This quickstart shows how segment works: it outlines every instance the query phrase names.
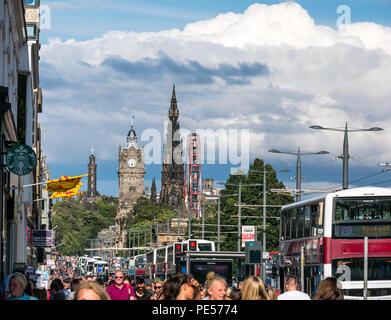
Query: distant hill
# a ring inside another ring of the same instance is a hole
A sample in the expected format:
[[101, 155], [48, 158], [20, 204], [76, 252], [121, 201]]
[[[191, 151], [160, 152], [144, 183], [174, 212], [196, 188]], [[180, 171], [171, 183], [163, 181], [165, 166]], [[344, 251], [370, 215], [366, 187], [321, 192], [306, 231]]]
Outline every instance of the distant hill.
[[106, 196], [100, 196], [91, 203], [86, 203], [79, 199], [69, 198], [57, 203], [52, 206], [52, 226], [57, 226], [55, 230], [55, 235], [56, 245], [64, 244], [58, 247], [57, 251], [64, 255], [81, 255], [86, 254], [85, 249], [90, 247], [90, 241], [86, 240], [97, 238], [97, 234], [103, 229], [115, 224], [115, 217], [117, 212], [118, 202], [118, 198]]

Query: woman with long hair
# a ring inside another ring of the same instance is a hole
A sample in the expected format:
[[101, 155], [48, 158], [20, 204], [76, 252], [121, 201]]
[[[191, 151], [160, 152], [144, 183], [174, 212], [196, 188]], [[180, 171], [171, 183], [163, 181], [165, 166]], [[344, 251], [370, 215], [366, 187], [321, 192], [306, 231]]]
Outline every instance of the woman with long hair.
[[316, 296], [315, 300], [344, 300], [344, 297], [342, 289], [340, 289], [338, 283], [338, 279], [334, 277], [329, 277], [320, 282], [318, 292]]
[[199, 283], [195, 280], [193, 276], [189, 274], [177, 274], [172, 278], [168, 279], [163, 286], [162, 295], [161, 300], [200, 300], [200, 292]]
[[263, 281], [259, 277], [253, 276], [249, 276], [244, 282], [242, 292], [242, 300], [270, 300], [270, 298], [265, 288]]

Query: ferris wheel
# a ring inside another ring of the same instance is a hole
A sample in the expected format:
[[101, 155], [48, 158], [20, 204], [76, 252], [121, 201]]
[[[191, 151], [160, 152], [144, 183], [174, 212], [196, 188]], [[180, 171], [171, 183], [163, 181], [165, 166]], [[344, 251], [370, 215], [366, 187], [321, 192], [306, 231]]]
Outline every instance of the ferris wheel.
[[202, 191], [201, 168], [201, 149], [200, 138], [199, 134], [195, 133], [189, 133], [187, 141], [187, 147], [185, 169], [185, 201], [187, 209], [191, 211], [191, 213], [195, 213], [196, 218], [201, 218], [201, 197]]

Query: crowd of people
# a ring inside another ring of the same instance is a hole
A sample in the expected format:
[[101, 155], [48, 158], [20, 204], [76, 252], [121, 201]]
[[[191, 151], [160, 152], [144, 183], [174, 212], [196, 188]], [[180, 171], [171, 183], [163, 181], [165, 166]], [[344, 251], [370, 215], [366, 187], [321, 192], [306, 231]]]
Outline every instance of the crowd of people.
[[[3, 299], [8, 300], [138, 300], [312, 300], [307, 294], [298, 290], [298, 284], [295, 277], [289, 277], [286, 281], [284, 293], [279, 294], [276, 290], [265, 286], [261, 278], [252, 275], [239, 283], [237, 287], [228, 287], [225, 279], [216, 275], [212, 272], [208, 272], [206, 282], [201, 284], [190, 274], [178, 274], [164, 281], [157, 277], [152, 280], [139, 277], [132, 280], [121, 271], [117, 270], [113, 276], [109, 276], [107, 281], [91, 276], [79, 277], [70, 270], [60, 268], [52, 273], [48, 290], [35, 287], [32, 281], [27, 279], [23, 273], [16, 272], [9, 276], [8, 285], [4, 283], [3, 294]], [[332, 277], [324, 279], [320, 284], [314, 300], [344, 300], [343, 293], [336, 278]]]

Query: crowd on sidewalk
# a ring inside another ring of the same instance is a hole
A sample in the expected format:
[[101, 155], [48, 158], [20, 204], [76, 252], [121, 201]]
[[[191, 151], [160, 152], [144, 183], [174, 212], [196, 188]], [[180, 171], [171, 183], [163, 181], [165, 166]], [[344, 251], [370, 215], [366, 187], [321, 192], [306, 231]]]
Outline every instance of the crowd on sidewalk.
[[[5, 279], [2, 288], [2, 300], [47, 300], [51, 301], [60, 300], [312, 300], [307, 294], [298, 290], [298, 285], [296, 277], [289, 277], [285, 282], [285, 292], [280, 294], [274, 289], [265, 286], [261, 278], [252, 275], [239, 283], [237, 287], [228, 287], [225, 279], [216, 275], [212, 272], [208, 272], [206, 282], [201, 284], [190, 274], [178, 274], [164, 281], [157, 277], [152, 280], [139, 277], [132, 280], [120, 270], [115, 272], [114, 277], [109, 276], [107, 281], [91, 276], [79, 277], [70, 269], [61, 268], [52, 272], [48, 290], [36, 287], [33, 281], [27, 279], [23, 273], [15, 272]], [[320, 284], [314, 300], [344, 300], [343, 293], [336, 278], [332, 277], [324, 279]]]

